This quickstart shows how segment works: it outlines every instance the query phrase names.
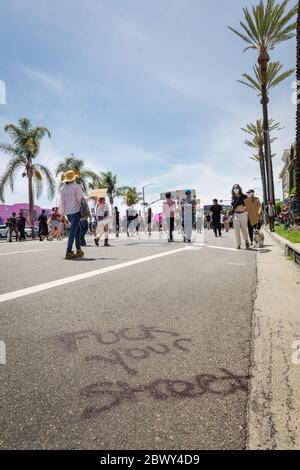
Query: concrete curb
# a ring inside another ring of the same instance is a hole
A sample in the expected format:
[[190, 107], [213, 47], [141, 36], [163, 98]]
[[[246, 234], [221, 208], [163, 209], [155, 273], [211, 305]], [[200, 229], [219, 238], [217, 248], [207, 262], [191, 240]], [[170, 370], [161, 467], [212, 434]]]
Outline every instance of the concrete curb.
[[296, 244], [291, 242], [284, 238], [276, 234], [277, 233], [267, 231], [266, 228], [263, 228], [264, 231], [280, 245], [283, 249], [286, 256], [291, 256], [296, 264], [300, 265], [300, 244]]

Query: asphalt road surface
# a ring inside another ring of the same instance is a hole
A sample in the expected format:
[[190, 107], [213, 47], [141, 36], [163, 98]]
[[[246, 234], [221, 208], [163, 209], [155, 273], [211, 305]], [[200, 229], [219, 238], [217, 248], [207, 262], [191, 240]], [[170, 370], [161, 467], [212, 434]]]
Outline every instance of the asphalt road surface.
[[66, 241], [10, 243], [0, 242], [0, 339], [6, 345], [6, 365], [0, 365], [0, 449], [244, 449], [247, 441], [247, 403], [249, 395], [249, 373], [252, 335], [251, 322], [256, 279], [256, 251], [236, 250], [233, 233], [226, 234], [221, 238], [215, 238], [211, 232], [205, 232], [205, 238], [187, 248], [181, 242], [170, 244], [164, 239], [135, 238], [112, 240], [112, 248], [95, 247], [89, 237], [84, 260], [63, 260]]

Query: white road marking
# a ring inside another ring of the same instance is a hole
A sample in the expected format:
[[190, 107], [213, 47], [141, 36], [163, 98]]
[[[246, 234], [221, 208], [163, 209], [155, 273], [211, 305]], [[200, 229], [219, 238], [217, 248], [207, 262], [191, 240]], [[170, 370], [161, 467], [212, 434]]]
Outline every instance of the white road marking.
[[246, 266], [246, 264], [244, 263], [226, 263], [227, 265], [238, 266]]
[[[4, 294], [0, 295], [0, 303], [29, 295], [53, 288], [62, 286], [63, 285], [89, 278], [103, 274], [139, 264], [149, 261], [181, 252], [186, 251], [186, 247], [177, 249], [170, 251], [137, 259], [119, 264], [100, 269], [87, 272], [53, 281], [14, 291]], [[73, 262], [65, 260], [67, 262]]]
[[[237, 249], [228, 247], [216, 246], [209, 245], [197, 244], [198, 243], [192, 245], [194, 246], [208, 248], [224, 250], [229, 251], [235, 251], [236, 253]], [[240, 251], [242, 251], [241, 249]]]
[[27, 250], [14, 252], [0, 253], [0, 256], [11, 255], [13, 255], [25, 253], [40, 252], [45, 250], [41, 249], [38, 249], [36, 250]]

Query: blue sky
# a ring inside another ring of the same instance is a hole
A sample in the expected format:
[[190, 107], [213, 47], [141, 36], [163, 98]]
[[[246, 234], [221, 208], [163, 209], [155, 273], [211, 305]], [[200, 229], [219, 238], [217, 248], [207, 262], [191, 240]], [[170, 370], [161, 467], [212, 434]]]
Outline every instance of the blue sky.
[[[6, 83], [7, 103], [0, 106], [0, 141], [6, 141], [3, 124], [16, 121], [21, 117], [28, 117], [34, 125], [44, 125], [52, 132], [52, 138], [43, 143], [40, 160], [54, 170], [58, 163], [72, 152], [86, 161], [86, 167], [98, 172], [109, 169], [118, 174], [120, 185], [135, 185], [141, 190], [142, 184], [155, 183], [147, 191], [147, 201], [156, 199], [160, 192], [187, 187], [194, 187], [202, 201], [208, 204], [213, 197], [229, 199], [232, 184], [239, 182], [245, 190], [260, 186], [258, 164], [248, 159], [252, 152], [243, 144], [244, 134], [239, 128], [261, 116], [260, 104], [255, 92], [237, 83], [242, 72], [250, 72], [257, 53], [250, 51], [243, 53], [243, 42], [227, 29], [227, 25], [237, 26], [242, 16], [242, 6], [252, 6], [254, 0], [86, 0], [2, 0], [0, 8], [1, 27], [0, 36], [2, 47], [0, 77]], [[295, 106], [291, 101], [293, 76], [270, 93], [270, 117], [279, 121], [283, 127], [274, 146], [277, 156], [274, 162], [274, 168], [277, 196], [281, 197], [280, 185], [277, 181], [284, 149], [289, 148], [294, 138], [295, 118]], [[295, 40], [279, 46], [272, 54], [271, 59], [283, 62], [287, 68], [295, 65]], [[14, 195], [7, 191], [6, 203], [27, 201], [26, 182], [19, 178]], [[4, 169], [8, 158], [0, 155], [0, 174]], [[40, 205], [50, 206], [45, 194], [39, 201]]]

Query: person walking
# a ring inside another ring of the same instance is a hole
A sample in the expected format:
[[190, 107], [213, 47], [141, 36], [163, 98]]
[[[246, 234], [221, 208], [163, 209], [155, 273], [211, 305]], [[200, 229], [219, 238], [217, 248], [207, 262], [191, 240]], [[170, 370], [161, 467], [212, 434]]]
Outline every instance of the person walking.
[[209, 213], [208, 212], [205, 216], [206, 226], [207, 230], [210, 230], [211, 226], [211, 214]]
[[115, 207], [114, 209], [114, 213], [115, 229], [115, 233], [117, 238], [119, 237], [120, 227], [120, 214], [118, 208], [119, 207]]
[[40, 241], [43, 241], [45, 237], [48, 237], [48, 225], [47, 221], [48, 219], [45, 208], [44, 210], [43, 208], [42, 211], [39, 217], [38, 218], [39, 225], [39, 229], [38, 233]]
[[17, 228], [19, 232], [19, 241], [26, 240], [25, 228], [26, 224], [26, 217], [25, 217], [22, 209], [20, 209], [19, 215], [17, 219]]
[[86, 243], [85, 236], [88, 231], [88, 220], [82, 218], [80, 221], [80, 245], [82, 246], [86, 246]]
[[136, 211], [133, 206], [131, 206], [126, 210], [127, 226], [127, 234], [128, 238], [131, 234], [133, 237], [133, 232], [136, 227], [136, 223], [134, 222], [137, 217], [137, 215]]
[[261, 206], [259, 198], [255, 197], [255, 193], [253, 189], [252, 189], [248, 191], [247, 192], [248, 197], [249, 198], [245, 199], [245, 206], [247, 210], [248, 214], [248, 231], [250, 239], [250, 244], [253, 245], [253, 239], [254, 229], [260, 229], [260, 222]]
[[223, 219], [222, 221], [224, 226], [224, 230], [227, 232], [229, 232], [230, 225], [229, 220], [229, 216], [227, 212], [223, 215]]
[[210, 207], [210, 211], [212, 216], [212, 227], [216, 237], [219, 235], [220, 238], [222, 236], [221, 223], [221, 213], [223, 209], [223, 207], [219, 204], [217, 199], [213, 199], [213, 205]]
[[[81, 250], [80, 239], [80, 220], [81, 216], [80, 211], [82, 201], [84, 198], [84, 194], [79, 184], [76, 183], [76, 179], [78, 178], [78, 174], [72, 170], [69, 170], [63, 175], [62, 180], [63, 186], [60, 192], [59, 203], [59, 208], [58, 210], [61, 215], [66, 215], [70, 225], [70, 227], [65, 258], [67, 259], [71, 259], [84, 256], [84, 252]], [[72, 251], [74, 241], [75, 241], [76, 253]]]
[[111, 219], [110, 212], [110, 206], [106, 202], [105, 197], [100, 197], [98, 200], [96, 210], [97, 223], [96, 236], [94, 239], [96, 246], [99, 246], [99, 242], [104, 233], [104, 247], [109, 247], [108, 237], [109, 231], [109, 223]]
[[152, 224], [152, 209], [150, 206], [147, 211], [147, 223], [148, 231], [148, 235], [151, 236]]
[[172, 193], [168, 192], [165, 195], [165, 200], [163, 203], [163, 209], [164, 219], [167, 227], [168, 237], [168, 242], [174, 242], [173, 236], [175, 215], [176, 204], [175, 201], [171, 198], [171, 194]]
[[233, 223], [236, 240], [237, 245], [237, 249], [241, 249], [241, 231], [245, 242], [246, 248], [247, 250], [250, 247], [248, 233], [248, 217], [245, 205], [245, 200], [249, 197], [245, 194], [243, 194], [241, 186], [237, 184], [235, 184], [232, 189], [232, 200], [231, 211], [233, 214]]
[[12, 242], [12, 235], [14, 232], [16, 236], [16, 240], [17, 242], [19, 238], [19, 234], [17, 226], [17, 219], [16, 214], [17, 213], [13, 212], [11, 217], [7, 220], [8, 232], [9, 238], [9, 242]]
[[276, 211], [275, 207], [272, 202], [273, 201], [268, 201], [268, 204], [266, 205], [265, 212], [270, 229], [271, 232], [274, 232], [275, 230], [274, 226], [275, 224]]
[[189, 189], [185, 191], [185, 196], [182, 200], [181, 202], [182, 214], [182, 220], [184, 231], [184, 242], [189, 243], [191, 243], [192, 233], [193, 216], [194, 206], [194, 199], [192, 199], [191, 190], [190, 191]]
[[197, 232], [201, 234], [202, 233], [203, 221], [203, 217], [202, 212], [200, 206], [197, 210], [196, 215], [196, 224]]

